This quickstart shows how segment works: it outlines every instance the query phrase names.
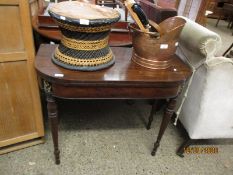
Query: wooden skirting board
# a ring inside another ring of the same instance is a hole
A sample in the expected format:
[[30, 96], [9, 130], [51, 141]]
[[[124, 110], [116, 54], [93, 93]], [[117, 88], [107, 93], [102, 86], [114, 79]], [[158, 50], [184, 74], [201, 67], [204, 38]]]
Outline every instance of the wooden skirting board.
[[45, 142], [44, 137], [39, 137], [41, 138], [38, 138], [31, 140], [19, 143], [13, 145], [7, 146], [0, 148], [0, 155], [5, 154], [10, 152], [15, 151], [26, 148], [32, 146], [39, 144], [41, 144]]

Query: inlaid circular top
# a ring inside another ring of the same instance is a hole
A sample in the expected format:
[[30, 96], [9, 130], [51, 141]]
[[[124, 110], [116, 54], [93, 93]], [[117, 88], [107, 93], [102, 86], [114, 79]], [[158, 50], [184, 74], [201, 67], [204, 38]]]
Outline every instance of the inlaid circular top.
[[56, 4], [51, 7], [49, 11], [56, 14], [60, 16], [66, 17], [74, 19], [85, 19], [89, 20], [102, 19], [110, 19], [119, 18], [120, 15], [116, 10], [92, 4], [75, 1], [65, 1]]

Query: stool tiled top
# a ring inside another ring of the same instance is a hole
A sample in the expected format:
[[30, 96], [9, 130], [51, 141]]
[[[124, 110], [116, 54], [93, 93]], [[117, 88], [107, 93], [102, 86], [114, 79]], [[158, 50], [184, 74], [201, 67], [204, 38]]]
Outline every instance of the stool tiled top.
[[[116, 47], [111, 48], [115, 57], [115, 63], [112, 67], [105, 69], [93, 72], [74, 71], [63, 68], [52, 63], [51, 58], [56, 46], [57, 45], [41, 45], [36, 57], [35, 65], [38, 75], [40, 86], [45, 92], [48, 106], [48, 115], [51, 122], [51, 126], [55, 152], [56, 164], [60, 163], [58, 143], [58, 134], [57, 111], [56, 102], [54, 97], [60, 98], [75, 99], [124, 99], [156, 99], [169, 98], [169, 100], [164, 115], [157, 140], [151, 155], [155, 155], [156, 150], [159, 145], [162, 136], [173, 113], [177, 97], [179, 94], [185, 81], [191, 74], [191, 69], [186, 65], [176, 56], [174, 56], [174, 63], [170, 68], [159, 70], [160, 69], [153, 70], [142, 67], [131, 61], [132, 52], [132, 48]], [[150, 120], [155, 108], [155, 104], [151, 111]]]

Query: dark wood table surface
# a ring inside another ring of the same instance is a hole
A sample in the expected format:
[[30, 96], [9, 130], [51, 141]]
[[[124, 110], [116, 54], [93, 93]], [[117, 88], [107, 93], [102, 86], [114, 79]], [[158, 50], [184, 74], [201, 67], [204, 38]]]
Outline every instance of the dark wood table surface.
[[[51, 45], [43, 44], [40, 48], [37, 54], [35, 62], [35, 66], [38, 76], [40, 87], [45, 91], [48, 110], [48, 114], [51, 126], [56, 164], [60, 163], [59, 149], [58, 144], [58, 130], [57, 111], [56, 98], [75, 99], [169, 99], [167, 105], [156, 142], [154, 144], [152, 155], [155, 155], [156, 151], [159, 146], [160, 141], [173, 113], [177, 97], [180, 93], [185, 82], [191, 75], [191, 69], [176, 56], [174, 56], [173, 66], [169, 68], [161, 70], [153, 70], [142, 67], [131, 61], [132, 48], [118, 47], [113, 47], [112, 50], [115, 56], [116, 62], [112, 67], [103, 70], [92, 72], [85, 72], [68, 70], [53, 64], [50, 59], [55, 49], [56, 45]], [[154, 112], [156, 107], [156, 102], [152, 107], [152, 109], [149, 118], [148, 129], [152, 121]]]

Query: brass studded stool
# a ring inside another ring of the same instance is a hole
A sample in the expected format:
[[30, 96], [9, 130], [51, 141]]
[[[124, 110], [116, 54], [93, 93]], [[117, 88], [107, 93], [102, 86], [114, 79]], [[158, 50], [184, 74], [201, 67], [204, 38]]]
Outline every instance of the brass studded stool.
[[55, 51], [52, 57], [52, 61], [56, 64], [65, 68], [74, 70], [89, 71], [93, 71], [105, 68], [111, 66], [114, 62], [114, 57], [110, 48], [108, 44], [108, 38], [111, 28], [111, 24], [117, 22], [120, 18], [120, 14], [115, 10], [104, 7], [93, 5], [95, 4], [84, 3], [76, 1], [65, 1], [56, 4], [50, 8], [49, 13], [52, 18], [57, 22], [60, 28], [62, 33], [62, 37], [61, 42]]

